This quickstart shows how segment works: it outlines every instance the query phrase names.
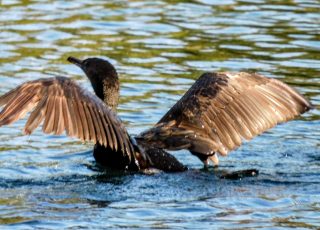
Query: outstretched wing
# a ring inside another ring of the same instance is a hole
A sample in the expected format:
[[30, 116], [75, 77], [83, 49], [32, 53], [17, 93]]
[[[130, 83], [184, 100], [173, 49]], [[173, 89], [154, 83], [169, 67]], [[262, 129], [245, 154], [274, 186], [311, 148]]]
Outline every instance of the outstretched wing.
[[242, 144], [243, 139], [249, 140], [281, 122], [285, 122], [306, 111], [311, 107], [310, 103], [292, 88], [285, 84], [275, 79], [270, 79], [260, 75], [240, 72], [242, 73], [206, 73], [201, 76], [185, 94], [165, 115], [154, 127], [140, 134], [137, 138], [138, 142], [171, 150], [188, 149], [191, 151], [208, 155], [214, 152], [218, 152], [223, 155], [227, 155], [230, 151], [235, 149]]
[[130, 159], [134, 151], [128, 133], [120, 120], [112, 110], [106, 106], [104, 102], [88, 91], [83, 89], [70, 79], [63, 77], [54, 77], [56, 78], [41, 79], [25, 83], [10, 91], [0, 97], [0, 106], [5, 106], [0, 113], [0, 126], [12, 123], [25, 116], [30, 111], [32, 111], [24, 128], [24, 134], [30, 134], [43, 122], [42, 130], [46, 133], [53, 133], [59, 135], [65, 131], [68, 136], [76, 137], [84, 141], [92, 141], [117, 151], [119, 150]]

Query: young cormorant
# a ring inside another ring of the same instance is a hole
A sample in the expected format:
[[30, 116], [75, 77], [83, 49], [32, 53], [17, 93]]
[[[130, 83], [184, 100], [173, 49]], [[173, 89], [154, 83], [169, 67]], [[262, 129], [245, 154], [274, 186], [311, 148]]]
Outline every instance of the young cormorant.
[[76, 137], [84, 141], [91, 141], [95, 144], [93, 154], [98, 163], [112, 168], [134, 170], [142, 170], [150, 168], [156, 168], [165, 171], [182, 171], [187, 169], [177, 159], [163, 150], [174, 150], [187, 149], [207, 166], [210, 160], [214, 165], [218, 164], [218, 154], [224, 156], [241, 145], [244, 139], [249, 140], [280, 123], [288, 121], [310, 109], [311, 105], [307, 100], [292, 88], [276, 79], [270, 79], [258, 74], [221, 72], [217, 73], [212, 72], [201, 75], [184, 95], [160, 120], [155, 126], [135, 137], [130, 137], [125, 127], [116, 114], [119, 96], [119, 79], [116, 71], [112, 64], [105, 60], [98, 58], [90, 58], [82, 60], [69, 56], [68, 61], [80, 67], [85, 73], [92, 85], [95, 95], [82, 88], [74, 81], [65, 77], [46, 78], [27, 82], [8, 92], [0, 97], [0, 106], [5, 106], [0, 114], [0, 126], [12, 123], [25, 116], [27, 112], [32, 111], [24, 128], [24, 134], [30, 134], [42, 123], [42, 132], [60, 135], [65, 131], [68, 136]]

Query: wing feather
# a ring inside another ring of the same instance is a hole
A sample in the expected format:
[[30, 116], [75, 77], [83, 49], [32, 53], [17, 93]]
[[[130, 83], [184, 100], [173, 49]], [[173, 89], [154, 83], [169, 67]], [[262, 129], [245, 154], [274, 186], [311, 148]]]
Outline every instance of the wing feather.
[[[251, 74], [241, 72], [241, 73], [204, 73], [185, 94], [163, 117], [155, 126], [137, 136], [138, 142], [145, 145], [149, 145], [160, 146], [164, 148], [174, 150], [186, 147], [191, 151], [203, 154], [212, 154], [212, 152], [218, 152], [224, 155], [240, 146], [242, 143], [243, 139], [249, 140], [279, 123], [290, 120], [308, 110], [312, 107], [308, 101], [296, 91], [287, 85], [275, 79], [270, 79], [258, 74]], [[189, 133], [185, 136], [178, 133]], [[185, 143], [187, 139], [191, 144]], [[184, 145], [180, 145], [183, 139]]]
[[110, 121], [108, 116], [104, 116], [104, 117], [106, 120], [108, 124], [111, 124], [108, 127], [109, 132], [110, 130], [111, 138], [109, 140], [112, 144], [114, 149], [118, 149], [118, 144], [116, 138], [115, 131], [114, 133], [114, 128], [111, 122]]
[[[96, 121], [94, 124], [95, 124], [95, 128], [96, 132], [97, 140], [99, 143], [102, 143], [101, 130], [102, 124], [101, 119], [96, 108], [95, 107], [91, 107], [90, 106], [91, 110], [92, 117], [95, 117]], [[116, 152], [117, 150], [117, 148], [113, 148], [115, 149]], [[114, 141], [116, 141], [115, 139]]]
[[47, 104], [48, 103], [46, 112], [45, 117], [44, 123], [42, 128], [44, 133], [51, 133], [53, 129], [54, 113], [54, 109], [55, 95], [53, 96], [48, 98]]
[[89, 134], [88, 130], [89, 130], [88, 124], [84, 109], [82, 101], [77, 100], [76, 104], [79, 112], [79, 121], [81, 124], [83, 132], [83, 140], [85, 141], [89, 140]]
[[31, 134], [34, 130], [34, 129], [38, 127], [43, 120], [44, 120], [47, 108], [48, 103], [47, 102], [47, 97], [43, 97], [37, 105], [36, 107], [31, 113], [28, 119], [24, 129], [24, 133], [27, 134]]
[[111, 136], [110, 130], [110, 126], [109, 126], [107, 121], [106, 120], [105, 116], [100, 117], [102, 118], [102, 121], [105, 133], [106, 133], [105, 138], [105, 140], [103, 140], [107, 143], [111, 143], [109, 144], [113, 146], [113, 142]]
[[56, 99], [56, 115], [55, 115], [58, 120], [56, 121], [56, 125], [54, 129], [56, 130], [56, 134], [59, 135], [61, 135], [63, 132], [66, 126], [64, 122], [65, 122], [65, 120], [63, 116], [63, 106], [62, 101], [63, 103], [63, 98], [60, 97], [62, 96], [58, 96]]
[[100, 125], [101, 129], [100, 127], [101, 137], [101, 143], [107, 143], [107, 136], [104, 126], [105, 128], [104, 124], [105, 126], [104, 120], [104, 116], [101, 112], [100, 110], [97, 111], [99, 118], [99, 119], [101, 126]]
[[43, 122], [42, 130], [46, 133], [62, 134], [65, 130], [67, 135], [76, 137], [84, 141], [90, 140], [94, 142], [110, 148], [115, 151], [120, 150], [124, 156], [128, 156], [131, 160], [131, 155], [135, 153], [128, 134], [120, 119], [116, 115], [111, 108], [107, 107], [103, 101], [91, 93], [79, 87], [76, 83], [69, 79], [64, 77], [54, 77], [56, 78], [41, 79], [34, 81], [27, 82], [8, 92], [0, 97], [0, 106], [5, 106], [0, 113], [0, 126], [10, 124], [26, 115], [27, 112], [31, 112], [24, 128], [25, 134], [30, 134]]
[[[74, 105], [75, 102], [72, 100], [67, 100], [68, 110], [70, 115], [70, 119], [71, 123], [69, 123], [70, 127], [69, 125], [70, 131], [70, 136], [76, 136], [78, 132], [78, 126], [76, 118], [76, 111]], [[96, 141], [94, 140], [93, 140], [94, 142]]]
[[74, 113], [75, 122], [77, 126], [77, 132], [79, 139], [83, 141], [84, 139], [84, 132], [83, 125], [81, 119], [81, 112], [79, 106], [78, 99], [80, 99], [77, 91], [73, 87], [72, 89], [73, 93], [75, 96], [75, 100], [73, 100], [72, 105], [73, 105]]
[[75, 135], [73, 129], [71, 116], [67, 101], [65, 97], [61, 96], [61, 107], [62, 115], [64, 122], [65, 129], [68, 136], [73, 136]]
[[[89, 140], [92, 139], [94, 140], [92, 141], [96, 141], [94, 139], [96, 136], [94, 124], [94, 122], [90, 113], [90, 111], [89, 106], [86, 102], [83, 107], [84, 107], [84, 110], [88, 126], [88, 134]], [[105, 142], [102, 144], [105, 146], [107, 146], [107, 143]]]

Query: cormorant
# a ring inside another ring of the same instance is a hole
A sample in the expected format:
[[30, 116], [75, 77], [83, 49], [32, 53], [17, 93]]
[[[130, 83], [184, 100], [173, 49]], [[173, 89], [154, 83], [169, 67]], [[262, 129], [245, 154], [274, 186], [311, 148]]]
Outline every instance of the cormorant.
[[165, 150], [174, 150], [187, 149], [207, 166], [210, 160], [214, 165], [218, 164], [218, 154], [224, 156], [241, 145], [244, 139], [249, 140], [279, 123], [288, 121], [310, 109], [311, 105], [305, 98], [292, 88], [276, 79], [270, 79], [259, 74], [220, 72], [209, 72], [201, 75], [184, 95], [160, 120], [155, 126], [134, 137], [130, 137], [125, 127], [116, 114], [119, 96], [119, 80], [117, 72], [113, 65], [107, 61], [99, 58], [90, 58], [82, 60], [69, 56], [68, 61], [80, 67], [91, 82], [95, 95], [79, 86], [75, 81], [65, 77], [46, 78], [27, 82], [8, 92], [0, 97], [0, 106], [5, 106], [0, 114], [0, 126], [12, 123], [25, 116], [27, 112], [32, 111], [24, 128], [24, 134], [30, 134], [43, 122], [42, 128], [43, 132], [59, 135], [65, 131], [68, 136], [76, 137], [84, 141], [91, 141], [95, 144], [93, 152], [94, 158], [99, 164], [117, 169], [140, 170], [155, 168], [165, 171], [183, 171], [187, 168]]

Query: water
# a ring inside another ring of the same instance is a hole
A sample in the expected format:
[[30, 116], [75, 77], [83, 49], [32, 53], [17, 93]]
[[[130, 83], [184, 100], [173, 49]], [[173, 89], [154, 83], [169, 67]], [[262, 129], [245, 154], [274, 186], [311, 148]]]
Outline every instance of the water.
[[[59, 75], [68, 76], [90, 90], [90, 85], [80, 70], [65, 60], [71, 55], [81, 58], [96, 56], [106, 58], [115, 64], [121, 76], [121, 100], [119, 114], [132, 134], [136, 134], [155, 123], [191, 85], [198, 76], [205, 71], [254, 71], [282, 80], [295, 87], [315, 105], [316, 109], [291, 122], [279, 126], [256, 138], [221, 160], [219, 169], [204, 172], [200, 161], [186, 151], [175, 153], [176, 157], [192, 169], [188, 172], [172, 174], [161, 173], [153, 175], [107, 172], [102, 172], [96, 167], [91, 154], [91, 143], [82, 144], [75, 139], [45, 135], [38, 131], [30, 136], [22, 136], [21, 131], [25, 121], [20, 121], [10, 126], [0, 128], [0, 228], [25, 229], [41, 228], [45, 229], [62, 228], [190, 228], [207, 229], [220, 228], [229, 229], [282, 228], [315, 229], [320, 228], [320, 26], [320, 4], [319, 0], [273, 1], [260, 0], [244, 1], [213, 1], [209, 0], [179, 1], [118, 1], [32, 1], [2, 0], [0, 10], [0, 94], [28, 80]], [[253, 168], [260, 169], [260, 176], [236, 181], [219, 179], [220, 172]]]

